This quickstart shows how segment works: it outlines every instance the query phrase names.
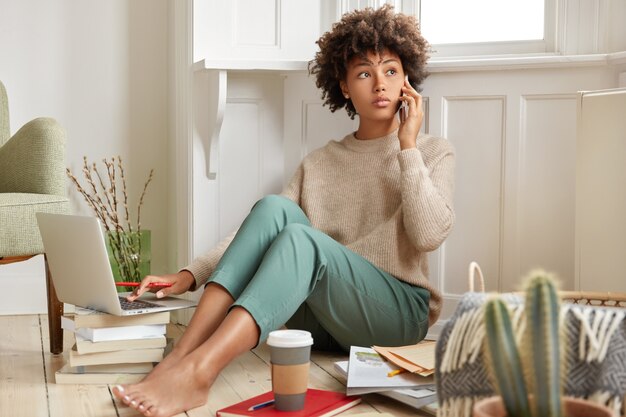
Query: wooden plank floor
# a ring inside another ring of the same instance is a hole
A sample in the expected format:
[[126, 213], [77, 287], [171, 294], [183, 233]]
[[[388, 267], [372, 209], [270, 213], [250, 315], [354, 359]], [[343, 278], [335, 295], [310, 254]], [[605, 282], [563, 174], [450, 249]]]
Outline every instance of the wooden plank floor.
[[[134, 417], [141, 415], [115, 400], [108, 385], [55, 385], [54, 374], [67, 360], [67, 354], [73, 342], [71, 334], [65, 331], [64, 356], [53, 356], [49, 351], [47, 315], [23, 315], [19, 316], [0, 316], [0, 416], [23, 417]], [[243, 355], [227, 367], [218, 378], [210, 391], [207, 404], [177, 416], [202, 417], [215, 416], [216, 410], [271, 389], [268, 348], [264, 345]], [[347, 355], [325, 354], [313, 352], [309, 386], [313, 388], [341, 391], [345, 388], [333, 367], [334, 361], [347, 359]], [[382, 396], [372, 394], [364, 396], [361, 404], [343, 413], [345, 415], [364, 412], [388, 412], [400, 417], [419, 414], [416, 410]], [[184, 331], [184, 326], [168, 325], [168, 336], [176, 338]]]

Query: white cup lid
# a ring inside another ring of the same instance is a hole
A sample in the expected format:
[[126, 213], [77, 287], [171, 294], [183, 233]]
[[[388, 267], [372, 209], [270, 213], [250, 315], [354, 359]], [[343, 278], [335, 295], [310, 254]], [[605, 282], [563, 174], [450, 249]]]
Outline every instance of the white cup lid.
[[285, 348], [293, 348], [313, 345], [313, 339], [310, 332], [301, 330], [293, 330], [289, 329], [287, 330], [278, 330], [270, 332], [266, 343], [270, 346]]

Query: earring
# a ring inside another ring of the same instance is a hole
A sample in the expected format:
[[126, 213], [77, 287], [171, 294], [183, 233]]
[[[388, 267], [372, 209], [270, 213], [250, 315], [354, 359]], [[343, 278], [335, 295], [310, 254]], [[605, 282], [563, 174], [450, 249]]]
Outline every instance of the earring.
[[346, 94], [343, 96], [347, 99], [349, 99], [349, 95], [347, 94]]

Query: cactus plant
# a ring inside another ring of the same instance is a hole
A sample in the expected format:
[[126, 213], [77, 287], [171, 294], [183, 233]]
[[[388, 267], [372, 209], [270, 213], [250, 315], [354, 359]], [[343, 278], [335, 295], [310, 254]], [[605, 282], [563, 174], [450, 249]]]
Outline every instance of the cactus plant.
[[541, 271], [533, 272], [527, 283], [524, 311], [526, 318], [526, 326], [520, 346], [516, 344], [513, 327], [507, 306], [500, 298], [493, 298], [486, 303], [484, 316], [486, 335], [485, 342], [493, 378], [509, 417], [562, 417], [561, 399], [562, 395], [561, 379], [562, 375], [561, 364], [561, 342], [559, 320], [560, 304], [552, 277]]

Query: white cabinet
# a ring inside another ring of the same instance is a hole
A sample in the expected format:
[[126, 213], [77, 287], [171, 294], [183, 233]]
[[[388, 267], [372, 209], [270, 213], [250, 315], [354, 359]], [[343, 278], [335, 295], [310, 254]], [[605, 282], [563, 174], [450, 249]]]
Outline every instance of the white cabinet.
[[577, 127], [576, 224], [576, 278], [580, 290], [626, 292], [626, 96], [626, 88], [601, 91], [580, 93], [578, 98]]
[[321, 0], [235, 0], [229, 1], [207, 0], [194, 0], [194, 61], [255, 60], [296, 60], [307, 61], [313, 58], [317, 46], [315, 42], [320, 36], [322, 28], [321, 19]]

